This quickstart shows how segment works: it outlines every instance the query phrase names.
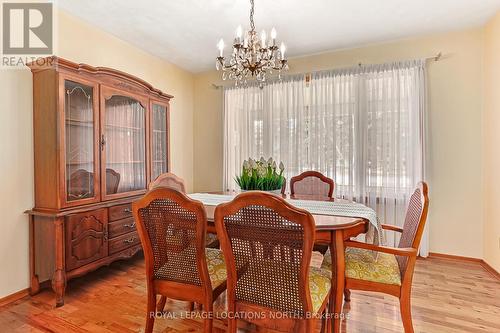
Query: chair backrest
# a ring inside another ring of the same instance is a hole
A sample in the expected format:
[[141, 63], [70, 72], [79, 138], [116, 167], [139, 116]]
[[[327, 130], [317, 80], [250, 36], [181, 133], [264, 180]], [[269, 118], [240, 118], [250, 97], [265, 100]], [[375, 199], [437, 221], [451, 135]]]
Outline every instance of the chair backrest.
[[[426, 221], [429, 203], [428, 192], [428, 185], [424, 182], [420, 182], [417, 186], [410, 198], [407, 210], [402, 233], [398, 247], [402, 248], [409, 247], [417, 249], [419, 248]], [[403, 256], [397, 256], [397, 258], [401, 273], [403, 275], [407, 266], [408, 258]]]
[[93, 173], [83, 169], [78, 169], [71, 174], [67, 184], [68, 192], [68, 199], [72, 200], [82, 198], [89, 197], [93, 195], [94, 177]]
[[143, 198], [133, 203], [133, 211], [144, 252], [148, 279], [170, 281], [192, 285], [201, 286], [210, 283], [204, 248], [207, 219], [202, 202], [192, 200], [182, 193], [174, 189], [162, 187], [151, 190]]
[[322, 196], [332, 198], [334, 190], [334, 182], [332, 179], [325, 176], [319, 172], [315, 171], [306, 171], [297, 176], [291, 177], [290, 183], [291, 195], [312, 195], [322, 197]]
[[238, 302], [259, 306], [269, 310], [292, 313], [301, 316], [312, 310], [308, 277], [315, 232], [315, 225], [312, 215], [306, 211], [295, 208], [280, 197], [271, 194], [256, 192], [248, 192], [238, 195], [233, 201], [217, 206], [215, 213], [215, 218], [218, 236], [221, 242], [226, 262], [228, 276], [227, 285], [229, 306]]
[[117, 193], [119, 184], [120, 182], [120, 174], [114, 170], [107, 167], [106, 172], [106, 193], [109, 194], [113, 194]]
[[153, 189], [159, 187], [167, 187], [175, 189], [180, 192], [185, 193], [186, 193], [185, 183], [183, 179], [179, 177], [172, 173], [164, 173], [160, 175], [154, 180], [154, 181], [149, 184], [149, 189]]
[[284, 178], [284, 180], [281, 190], [281, 194], [284, 195], [286, 194], [286, 178]]

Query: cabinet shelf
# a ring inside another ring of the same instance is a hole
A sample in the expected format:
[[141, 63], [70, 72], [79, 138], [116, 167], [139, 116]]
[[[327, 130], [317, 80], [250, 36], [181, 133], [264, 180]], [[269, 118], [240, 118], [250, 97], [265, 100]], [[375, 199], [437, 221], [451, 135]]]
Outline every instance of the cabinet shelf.
[[145, 131], [145, 129], [144, 127], [128, 126], [119, 125], [109, 124], [105, 124], [106, 130], [111, 129], [115, 130], [128, 131], [130, 130], [135, 131]]
[[112, 164], [137, 164], [144, 163], [145, 165], [145, 161], [134, 161], [131, 160], [127, 161], [106, 161], [106, 163], [107, 165]]
[[76, 119], [66, 118], [65, 123], [67, 124], [65, 125], [76, 126], [86, 128], [93, 128], [94, 126], [94, 122], [91, 120], [80, 120]]

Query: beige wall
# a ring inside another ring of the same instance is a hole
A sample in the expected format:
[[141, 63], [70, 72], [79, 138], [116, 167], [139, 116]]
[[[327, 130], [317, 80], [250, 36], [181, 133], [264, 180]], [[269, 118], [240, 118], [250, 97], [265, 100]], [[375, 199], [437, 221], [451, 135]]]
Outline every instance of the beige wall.
[[[0, 162], [0, 209], [2, 216], [0, 239], [0, 264], [2, 268], [0, 276], [0, 298], [27, 287], [28, 283], [28, 220], [23, 211], [33, 206], [33, 160], [32, 137], [32, 84], [31, 73], [27, 70], [0, 70], [0, 137], [2, 155]], [[174, 172], [186, 179], [188, 189], [192, 189], [193, 169], [193, 105], [194, 79], [192, 74], [134, 47], [63, 12], [58, 13], [58, 55], [69, 60], [97, 66], [106, 66], [121, 70], [142, 78], [161, 90], [174, 96], [171, 106], [171, 128], [172, 168]]]
[[[482, 55], [483, 29], [478, 29], [432, 36], [298, 58], [290, 60], [291, 73], [312, 71], [353, 66], [359, 63], [377, 63], [435, 55], [439, 51], [443, 52], [444, 58], [437, 63], [429, 62], [429, 88], [430, 98], [429, 121], [430, 139], [427, 163], [431, 205], [429, 218], [430, 238], [430, 251], [479, 258], [483, 257], [483, 234], [481, 164]], [[195, 76], [194, 151], [195, 160], [194, 175], [195, 179], [194, 186], [196, 191], [221, 189], [222, 179], [222, 111], [221, 91], [213, 88], [212, 83], [220, 84], [219, 73], [212, 71]]]
[[484, 93], [485, 98], [484, 101], [484, 131], [483, 135], [484, 143], [483, 147], [484, 155], [484, 178], [485, 190], [484, 195], [485, 209], [484, 232], [484, 258], [486, 262], [500, 272], [500, 147], [499, 149], [500, 141], [500, 12], [488, 24], [485, 29], [484, 70], [485, 70]]

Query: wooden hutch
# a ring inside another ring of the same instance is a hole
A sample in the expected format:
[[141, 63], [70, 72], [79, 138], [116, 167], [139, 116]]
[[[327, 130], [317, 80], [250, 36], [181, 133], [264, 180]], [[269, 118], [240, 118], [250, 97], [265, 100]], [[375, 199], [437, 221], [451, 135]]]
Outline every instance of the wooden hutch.
[[142, 249], [140, 244], [131, 210], [131, 202], [145, 193], [149, 182], [160, 174], [169, 171], [169, 102], [172, 97], [154, 88], [143, 80], [116, 70], [74, 63], [57, 57], [49, 57], [29, 65], [33, 74], [34, 172], [35, 190], [35, 207], [27, 212], [30, 217], [30, 258], [31, 294], [38, 293], [41, 284], [50, 281], [55, 292], [57, 306], [64, 305], [64, 294], [67, 280], [84, 274], [119, 259], [129, 258]]

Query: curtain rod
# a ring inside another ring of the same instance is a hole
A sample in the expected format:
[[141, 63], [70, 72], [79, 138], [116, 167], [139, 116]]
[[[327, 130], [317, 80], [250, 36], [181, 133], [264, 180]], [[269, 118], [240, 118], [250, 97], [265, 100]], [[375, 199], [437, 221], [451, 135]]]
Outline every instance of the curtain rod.
[[[440, 61], [443, 57], [443, 56], [442, 52], [438, 52], [436, 55], [428, 57], [422, 58], [425, 60], [432, 60], [436, 62]], [[211, 83], [212, 87], [217, 90], [221, 88], [225, 87], [225, 85], [218, 85], [214, 83]], [[360, 62], [359, 64], [358, 62], [358, 66], [363, 66], [364, 64]], [[306, 75], [311, 73], [305, 73]]]

